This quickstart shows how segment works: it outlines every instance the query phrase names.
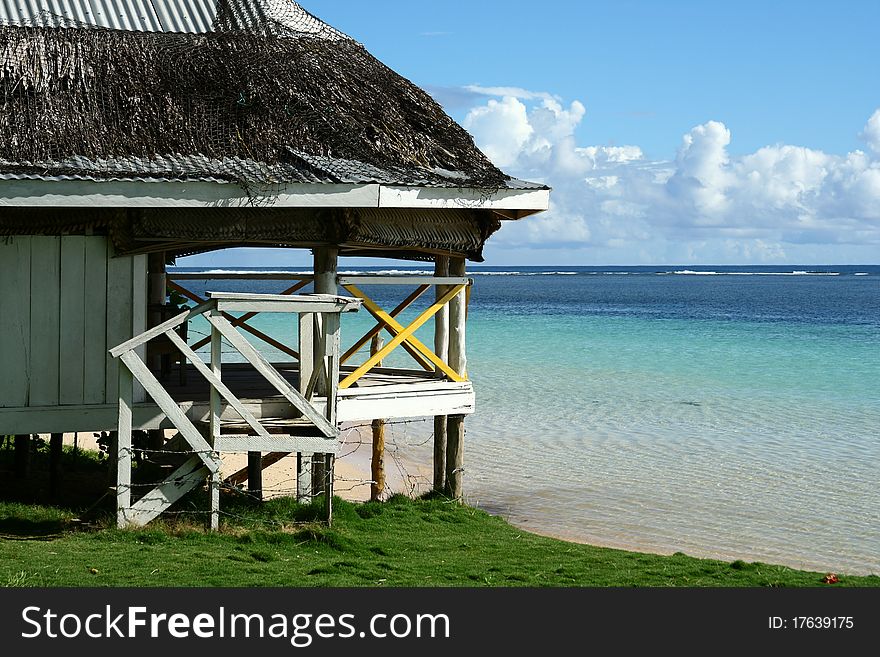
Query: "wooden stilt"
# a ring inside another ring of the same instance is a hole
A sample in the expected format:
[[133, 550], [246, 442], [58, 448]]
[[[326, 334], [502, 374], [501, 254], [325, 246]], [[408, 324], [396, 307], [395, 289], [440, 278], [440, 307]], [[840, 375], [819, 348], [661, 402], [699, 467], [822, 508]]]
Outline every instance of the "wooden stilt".
[[462, 481], [464, 458], [464, 415], [448, 416], [447, 429], [448, 447], [447, 451], [446, 476], [446, 495], [460, 502], [463, 497], [463, 490]]
[[60, 494], [62, 474], [63, 440], [63, 434], [59, 433], [52, 433], [50, 439], [50, 496], [53, 500], [57, 500]]
[[[338, 291], [337, 281], [338, 261], [338, 249], [334, 247], [321, 247], [314, 250], [314, 293], [336, 295]], [[324, 492], [328, 484], [327, 460], [326, 455], [315, 454], [312, 460], [312, 496], [318, 496]], [[323, 368], [325, 360], [327, 341], [327, 329], [323, 321], [319, 321], [315, 334], [313, 358], [314, 368]], [[317, 390], [319, 394], [325, 395], [331, 387], [327, 379], [327, 371], [322, 371], [318, 377]], [[319, 314], [316, 318], [321, 319]]]
[[118, 430], [115, 441], [116, 477], [117, 511], [117, 526], [123, 529], [128, 523], [127, 514], [131, 506], [131, 473], [132, 451], [132, 419], [133, 377], [132, 373], [126, 365], [118, 363], [118, 387], [119, 411]]
[[[216, 440], [222, 433], [222, 403], [221, 396], [216, 387], [212, 385], [210, 391], [210, 423], [208, 429], [207, 443], [213, 448]], [[210, 508], [209, 527], [210, 531], [218, 531], [220, 516], [220, 489], [222, 481], [219, 466], [209, 475]], [[210, 339], [210, 363], [211, 373], [218, 379], [222, 380], [222, 333], [212, 324]], [[185, 361], [181, 361], [181, 367], [185, 367]]]
[[[434, 416], [434, 469], [433, 490], [437, 492], [443, 492], [445, 488], [446, 476], [447, 420], [446, 416]], [[441, 360], [446, 361], [448, 356], [449, 334], [449, 319], [448, 308], [444, 307], [434, 317], [435, 324], [434, 351]], [[435, 260], [435, 277], [447, 277], [449, 273], [449, 258], [445, 256], [438, 256]], [[436, 286], [436, 300], [441, 299], [446, 292], [446, 286]], [[443, 376], [442, 372], [437, 368], [438, 376]]]
[[[385, 466], [384, 462], [385, 450], [385, 419], [374, 419], [371, 426], [372, 434], [371, 477], [372, 482], [370, 500], [379, 501], [385, 489]], [[372, 338], [371, 347], [371, 355], [375, 355], [382, 349], [384, 341], [380, 334]], [[382, 367], [381, 360], [377, 366]]]
[[306, 503], [311, 499], [312, 485], [312, 470], [311, 465], [312, 459], [312, 455], [300, 453], [297, 453], [297, 501], [301, 503]]
[[[446, 477], [445, 493], [453, 499], [461, 501], [463, 497], [463, 489], [462, 485], [464, 448], [464, 415], [448, 416], [447, 423]], [[449, 315], [449, 365], [462, 376], [466, 376], [467, 363], [466, 352], [466, 293], [464, 289], [457, 297], [450, 302]], [[465, 258], [450, 258], [449, 276], [466, 276]]]
[[[300, 367], [299, 392], [308, 399], [308, 385], [315, 365], [313, 356], [315, 351], [314, 345], [315, 319], [312, 313], [304, 313], [299, 316], [299, 331], [298, 348], [300, 355]], [[297, 453], [297, 475], [296, 479], [297, 489], [297, 501], [304, 504], [310, 500], [312, 489], [312, 470], [311, 466], [312, 454]]]
[[441, 493], [445, 491], [446, 479], [447, 428], [447, 416], [435, 416], [433, 433], [434, 439], [434, 468], [433, 491]]
[[14, 474], [16, 478], [21, 479], [25, 478], [29, 475], [30, 465], [31, 436], [27, 434], [14, 436]]
[[262, 466], [262, 454], [259, 452], [248, 452], [248, 488], [250, 495], [261, 500], [263, 499]]
[[334, 469], [335, 456], [331, 454], [324, 455], [325, 463], [325, 469], [329, 476], [325, 480], [325, 487], [323, 492], [324, 496], [324, 508], [326, 520], [328, 525], [332, 524], [333, 494], [334, 496], [334, 483], [332, 474]]

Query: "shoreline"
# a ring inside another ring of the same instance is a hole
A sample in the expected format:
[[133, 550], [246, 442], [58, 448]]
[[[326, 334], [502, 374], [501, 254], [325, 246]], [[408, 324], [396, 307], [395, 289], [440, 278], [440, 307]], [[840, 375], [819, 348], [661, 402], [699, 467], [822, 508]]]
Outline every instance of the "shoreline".
[[[742, 561], [816, 572], [834, 572], [857, 576], [880, 575], [880, 570], [838, 568], [825, 566], [807, 559], [764, 557], [714, 549], [677, 549], [673, 547], [659, 547], [651, 543], [629, 540], [616, 540], [607, 536], [591, 536], [571, 531], [563, 531], [534, 526], [530, 519], [517, 516], [499, 505], [466, 496], [465, 503], [504, 520], [514, 527], [528, 533], [574, 544], [611, 549], [634, 553], [667, 556], [682, 553], [689, 557], [727, 562]], [[369, 429], [365, 435], [356, 436], [357, 447], [346, 449], [345, 442], [335, 466], [334, 494], [349, 502], [365, 502], [370, 500], [370, 468]], [[386, 488], [383, 500], [394, 494], [416, 497], [431, 490], [432, 468], [421, 464], [414, 456], [398, 446], [386, 452]], [[296, 495], [296, 458], [289, 456], [263, 471], [264, 499]], [[227, 476], [247, 465], [247, 453], [228, 453], [223, 456], [222, 476]], [[80, 433], [79, 449], [99, 451], [92, 433]], [[64, 434], [64, 445], [73, 445], [73, 434]]]

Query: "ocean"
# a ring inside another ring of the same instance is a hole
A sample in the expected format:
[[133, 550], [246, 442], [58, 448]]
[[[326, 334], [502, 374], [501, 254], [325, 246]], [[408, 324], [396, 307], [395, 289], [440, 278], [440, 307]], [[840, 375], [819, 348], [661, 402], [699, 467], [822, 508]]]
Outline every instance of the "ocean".
[[[475, 279], [468, 324], [469, 373], [477, 393], [477, 413], [467, 419], [465, 489], [469, 501], [529, 530], [600, 545], [666, 553], [776, 563], [824, 571], [880, 574], [880, 266], [787, 267], [473, 267], [469, 269]], [[290, 284], [268, 281], [185, 281], [192, 290], [276, 292]], [[429, 462], [430, 448], [414, 426], [404, 426], [401, 439], [409, 457]], [[294, 340], [293, 324], [276, 316], [260, 316], [254, 325], [284, 340]], [[350, 343], [372, 325], [366, 312], [343, 321], [343, 341]], [[394, 286], [369, 288], [386, 307], [393, 306], [410, 290]], [[396, 354], [391, 364], [407, 365], [407, 354]], [[344, 266], [349, 273], [388, 271]], [[430, 273], [429, 269], [415, 266], [394, 271]], [[430, 327], [418, 335], [432, 345]]]

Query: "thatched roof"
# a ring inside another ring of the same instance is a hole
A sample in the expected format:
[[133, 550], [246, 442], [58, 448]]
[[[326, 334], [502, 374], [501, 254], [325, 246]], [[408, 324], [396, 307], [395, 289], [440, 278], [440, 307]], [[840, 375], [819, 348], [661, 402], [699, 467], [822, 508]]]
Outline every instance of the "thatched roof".
[[[65, 16], [22, 10], [18, 17], [0, 14], [0, 179], [191, 180], [237, 183], [258, 194], [289, 183], [369, 183], [496, 190], [507, 188], [511, 181], [475, 147], [473, 139], [425, 92], [381, 63], [358, 43], [314, 18], [293, 1], [265, 0], [155, 0], [144, 7], [164, 6], [165, 14], [177, 10], [176, 22], [139, 14], [99, 17], [73, 12]], [[213, 6], [213, 17], [183, 12], [180, 6]], [[117, 9], [139, 5], [135, 0], [116, 3]], [[99, 27], [119, 23], [128, 29]]]

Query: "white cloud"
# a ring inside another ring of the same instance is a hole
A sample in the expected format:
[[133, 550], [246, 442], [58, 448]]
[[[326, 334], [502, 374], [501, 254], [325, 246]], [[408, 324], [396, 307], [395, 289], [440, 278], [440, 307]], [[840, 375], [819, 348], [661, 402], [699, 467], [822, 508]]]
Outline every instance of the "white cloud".
[[462, 88], [468, 92], [478, 95], [500, 97], [510, 97], [523, 100], [550, 99], [558, 100], [558, 97], [546, 92], [537, 92], [518, 87], [487, 87], [480, 85], [468, 85]]
[[869, 148], [880, 155], [880, 109], [878, 109], [870, 118], [860, 136], [868, 144]]
[[534, 131], [528, 117], [525, 105], [517, 99], [508, 96], [499, 101], [492, 99], [484, 106], [472, 109], [464, 122], [464, 127], [473, 134], [480, 135], [483, 140], [482, 150], [499, 167], [515, 166], [518, 159]]
[[[734, 137], [724, 123], [710, 120], [686, 133], [673, 161], [649, 161], [638, 146], [578, 145], [574, 133], [587, 115], [585, 106], [577, 100], [566, 106], [556, 96], [511, 88], [481, 88], [485, 94], [501, 96], [471, 110], [464, 123], [490, 158], [512, 175], [545, 182], [553, 187], [551, 211], [506, 227], [493, 241], [499, 248], [591, 249], [591, 261], [640, 260], [695, 262], [754, 262], [822, 260], [829, 244], [838, 246], [836, 253], [867, 254], [880, 252], [880, 158], [858, 151], [841, 156], [803, 147], [781, 144], [767, 146], [745, 156], [731, 157], [728, 150]], [[870, 119], [860, 135], [874, 153], [880, 157], [880, 109]]]

